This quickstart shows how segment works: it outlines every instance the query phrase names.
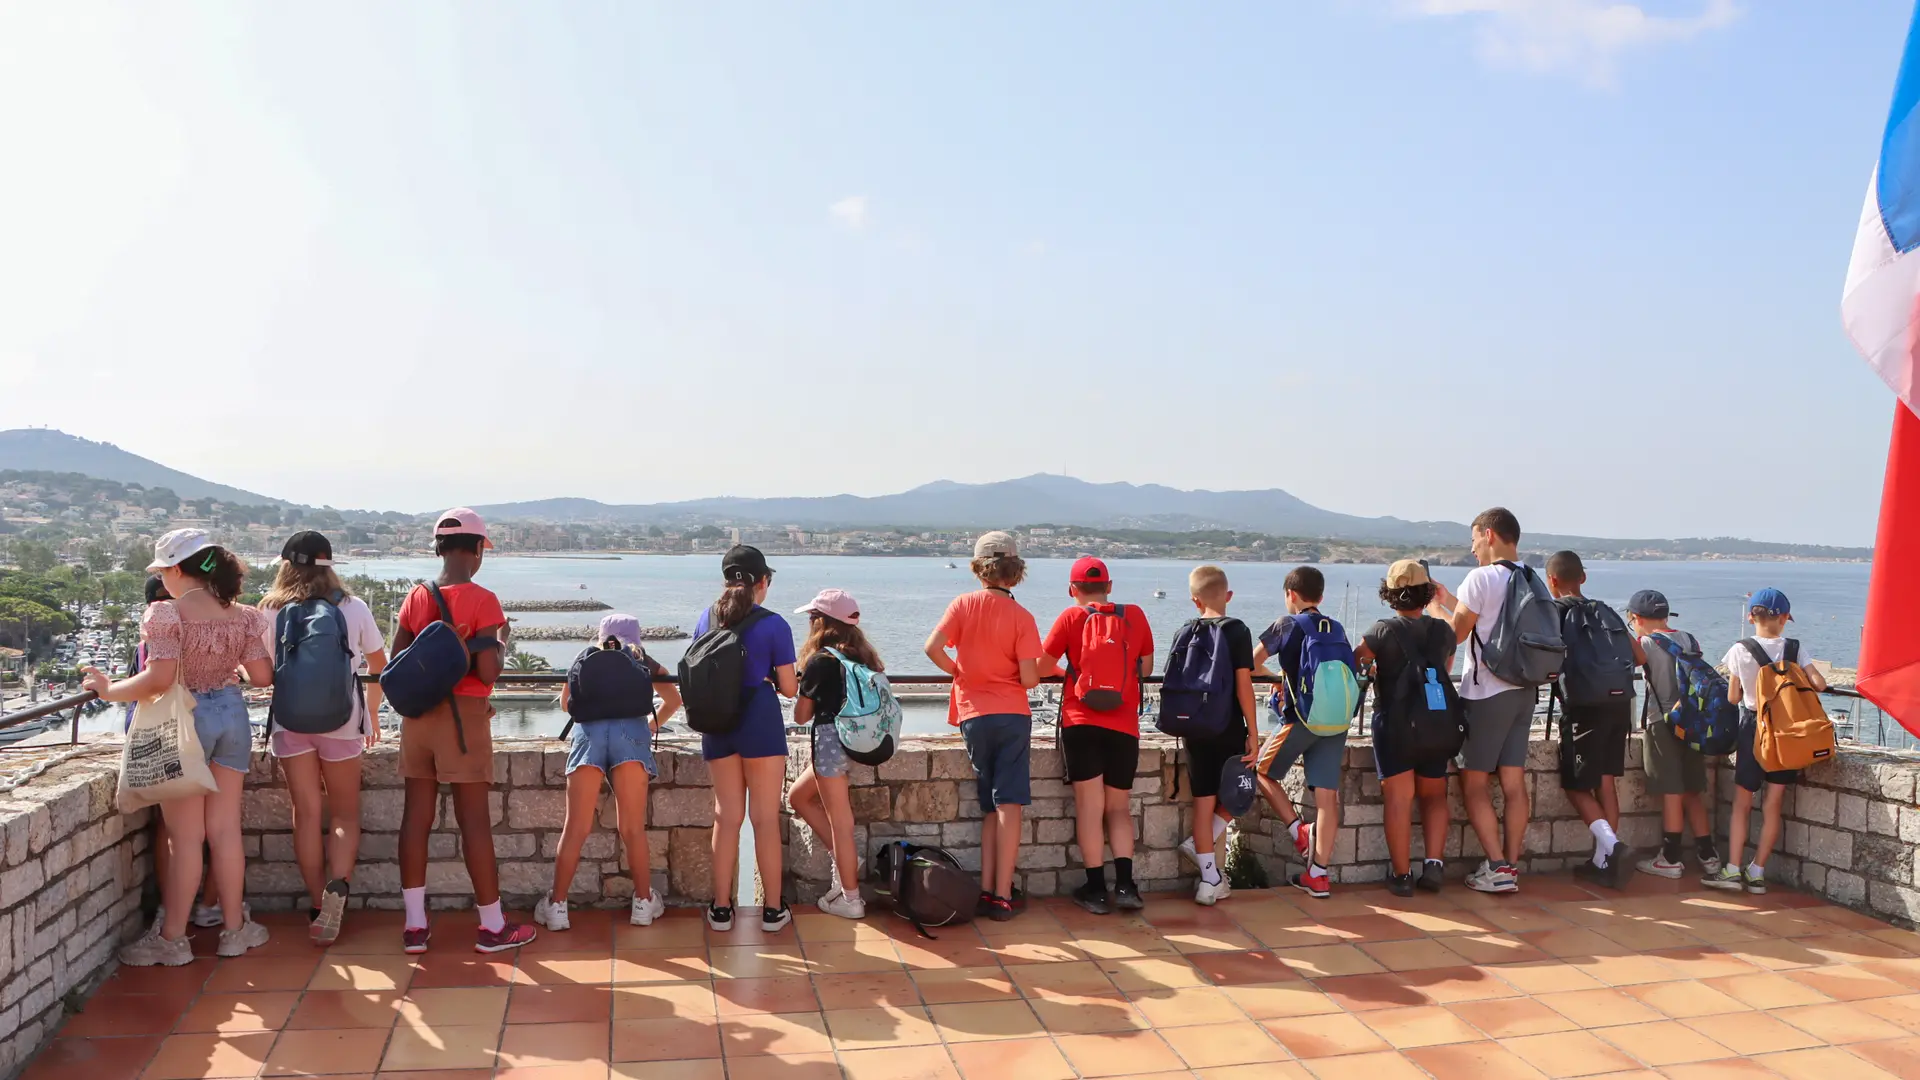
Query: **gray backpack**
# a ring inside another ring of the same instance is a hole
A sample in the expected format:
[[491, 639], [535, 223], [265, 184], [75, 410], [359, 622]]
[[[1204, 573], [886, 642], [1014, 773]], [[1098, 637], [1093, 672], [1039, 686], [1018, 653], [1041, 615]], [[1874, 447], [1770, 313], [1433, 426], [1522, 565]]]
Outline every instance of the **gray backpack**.
[[1475, 626], [1470, 641], [1480, 668], [1504, 681], [1522, 687], [1535, 687], [1555, 680], [1565, 665], [1568, 650], [1561, 633], [1561, 610], [1553, 601], [1542, 579], [1526, 564], [1503, 560], [1496, 564], [1510, 569], [1502, 611], [1490, 627]]

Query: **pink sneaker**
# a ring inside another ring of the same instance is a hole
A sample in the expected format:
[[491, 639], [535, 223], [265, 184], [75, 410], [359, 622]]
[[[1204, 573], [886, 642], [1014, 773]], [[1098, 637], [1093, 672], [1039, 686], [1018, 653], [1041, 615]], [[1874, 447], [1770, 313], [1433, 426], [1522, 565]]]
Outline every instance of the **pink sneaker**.
[[499, 932], [493, 932], [481, 927], [477, 932], [475, 952], [487, 954], [497, 953], [519, 948], [533, 941], [537, 935], [537, 931], [530, 925], [507, 922]]
[[403, 933], [403, 952], [412, 955], [425, 954], [428, 950], [430, 939], [430, 928], [406, 928]]

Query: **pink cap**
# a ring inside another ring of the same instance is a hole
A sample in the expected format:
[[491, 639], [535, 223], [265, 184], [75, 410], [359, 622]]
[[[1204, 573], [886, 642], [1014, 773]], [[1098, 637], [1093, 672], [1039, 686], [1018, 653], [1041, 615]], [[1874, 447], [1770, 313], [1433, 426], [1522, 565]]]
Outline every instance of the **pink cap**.
[[494, 546], [487, 537], [487, 526], [479, 514], [467, 507], [457, 507], [440, 514], [434, 533], [435, 537], [453, 535], [479, 535], [483, 540], [483, 547], [490, 549]]
[[850, 625], [858, 625], [860, 618], [859, 604], [852, 595], [840, 589], [829, 588], [822, 591], [806, 605], [796, 610], [795, 614], [810, 614], [817, 613]]

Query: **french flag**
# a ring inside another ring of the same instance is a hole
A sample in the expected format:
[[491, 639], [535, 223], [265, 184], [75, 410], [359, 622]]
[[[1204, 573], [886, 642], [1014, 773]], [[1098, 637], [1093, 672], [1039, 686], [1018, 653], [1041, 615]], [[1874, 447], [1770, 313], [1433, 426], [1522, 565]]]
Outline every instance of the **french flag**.
[[1920, 406], [1920, 191], [1920, 21], [1911, 22], [1874, 176], [1869, 186], [1842, 298], [1842, 318], [1848, 336], [1897, 397], [1859, 663], [1858, 690], [1911, 732], [1920, 737], [1920, 417], [1913, 411]]

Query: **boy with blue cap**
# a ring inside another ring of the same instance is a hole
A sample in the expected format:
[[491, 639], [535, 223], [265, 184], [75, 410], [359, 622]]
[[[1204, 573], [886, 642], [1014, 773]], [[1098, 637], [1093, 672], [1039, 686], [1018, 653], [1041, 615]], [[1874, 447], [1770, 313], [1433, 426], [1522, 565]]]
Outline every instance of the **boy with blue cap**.
[[[1798, 771], [1764, 771], [1754, 752], [1758, 716], [1751, 706], [1758, 702], [1760, 664], [1756, 650], [1774, 665], [1792, 660], [1800, 664], [1816, 690], [1824, 691], [1827, 687], [1810, 654], [1795, 640], [1784, 636], [1785, 625], [1792, 619], [1789, 600], [1780, 590], [1768, 586], [1750, 595], [1747, 614], [1756, 631], [1753, 636], [1735, 644], [1723, 659], [1723, 667], [1730, 673], [1728, 699], [1742, 706], [1735, 752], [1735, 775], [1727, 864], [1701, 880], [1707, 887], [1765, 894], [1765, 864], [1781, 834], [1782, 804], [1786, 787], [1798, 781]], [[1742, 869], [1739, 862], [1743, 855], [1753, 799], [1764, 788], [1763, 821], [1752, 862]]]

